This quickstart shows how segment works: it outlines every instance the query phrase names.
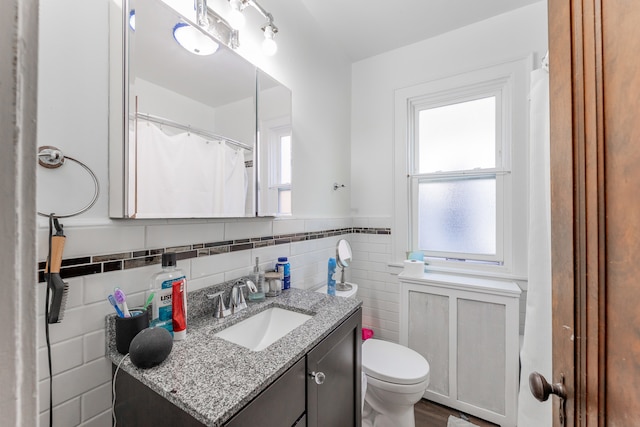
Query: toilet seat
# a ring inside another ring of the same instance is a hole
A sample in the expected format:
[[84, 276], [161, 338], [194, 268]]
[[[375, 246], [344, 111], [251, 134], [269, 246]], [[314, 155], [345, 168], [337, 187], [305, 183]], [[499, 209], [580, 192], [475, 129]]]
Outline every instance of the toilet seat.
[[393, 343], [376, 339], [367, 339], [362, 346], [362, 364], [363, 370], [367, 376], [378, 380], [384, 383], [388, 383], [396, 385], [417, 385], [429, 380], [429, 372], [430, 368], [428, 363], [424, 357], [415, 351], [406, 347]]
[[412, 384], [398, 384], [380, 380], [366, 374], [368, 390], [370, 387], [374, 394], [376, 389], [381, 390], [393, 393], [393, 394], [402, 395], [418, 393], [422, 395], [428, 387], [429, 381], [429, 374], [426, 379], [418, 383]]

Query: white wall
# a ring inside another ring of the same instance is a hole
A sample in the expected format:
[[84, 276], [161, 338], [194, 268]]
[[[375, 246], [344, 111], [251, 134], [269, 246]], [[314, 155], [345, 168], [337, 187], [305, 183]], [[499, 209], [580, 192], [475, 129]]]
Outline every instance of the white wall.
[[[355, 225], [362, 217], [366, 223], [377, 217], [379, 222], [391, 224], [393, 209], [393, 192], [394, 90], [516, 59], [535, 52], [538, 62], [547, 50], [547, 28], [546, 1], [537, 3], [446, 34], [354, 63], [352, 69], [351, 146], [351, 207]], [[388, 253], [370, 252], [363, 249], [363, 264], [355, 263], [364, 302], [363, 322], [385, 338], [396, 340], [398, 336], [398, 298], [399, 286], [395, 274], [399, 272], [384, 263], [401, 261], [392, 258], [390, 247]], [[519, 111], [520, 116], [528, 121], [528, 111]], [[392, 230], [392, 237], [397, 236], [406, 230]]]
[[351, 145], [352, 158], [351, 175], [352, 186], [351, 205], [354, 216], [391, 216], [393, 145], [393, 102], [394, 90], [434, 80], [506, 61], [520, 58], [535, 51], [541, 59], [547, 49], [546, 1], [537, 3], [449, 33], [355, 63], [352, 68]]

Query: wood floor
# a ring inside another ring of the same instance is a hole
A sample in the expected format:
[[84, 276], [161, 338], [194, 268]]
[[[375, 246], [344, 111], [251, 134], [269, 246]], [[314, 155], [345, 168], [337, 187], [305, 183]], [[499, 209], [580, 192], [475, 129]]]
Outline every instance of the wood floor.
[[[461, 413], [457, 410], [429, 401], [425, 399], [421, 399], [414, 407], [416, 427], [446, 427], [450, 415], [461, 418]], [[493, 427], [497, 425], [466, 414], [464, 414], [466, 420], [481, 427]]]

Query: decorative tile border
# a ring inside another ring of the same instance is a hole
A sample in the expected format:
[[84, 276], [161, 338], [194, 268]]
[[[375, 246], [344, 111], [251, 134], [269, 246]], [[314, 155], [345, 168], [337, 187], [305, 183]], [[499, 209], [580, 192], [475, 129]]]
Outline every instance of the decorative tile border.
[[[249, 238], [206, 243], [196, 243], [187, 245], [92, 256], [85, 256], [63, 259], [60, 274], [62, 278], [69, 278], [148, 266], [161, 263], [161, 255], [165, 252], [175, 252], [177, 260], [181, 260], [214, 255], [231, 252], [303, 241], [318, 239], [347, 234], [376, 234], [391, 235], [390, 228], [343, 228], [331, 230]], [[45, 262], [39, 262], [37, 266], [38, 272], [38, 281], [41, 283], [45, 281], [44, 276]]]

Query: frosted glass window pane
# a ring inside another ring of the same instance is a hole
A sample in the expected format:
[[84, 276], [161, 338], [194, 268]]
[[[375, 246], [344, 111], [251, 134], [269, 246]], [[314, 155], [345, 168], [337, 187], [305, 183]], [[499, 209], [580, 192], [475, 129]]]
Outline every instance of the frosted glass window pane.
[[418, 221], [419, 245], [421, 250], [430, 251], [491, 255], [496, 253], [496, 180], [494, 176], [487, 178], [442, 180], [419, 183], [419, 217]]
[[477, 168], [495, 168], [496, 110], [496, 98], [493, 96], [481, 99], [422, 110], [419, 113], [418, 144], [418, 165], [419, 173], [425, 173], [441, 171], [467, 170]]

